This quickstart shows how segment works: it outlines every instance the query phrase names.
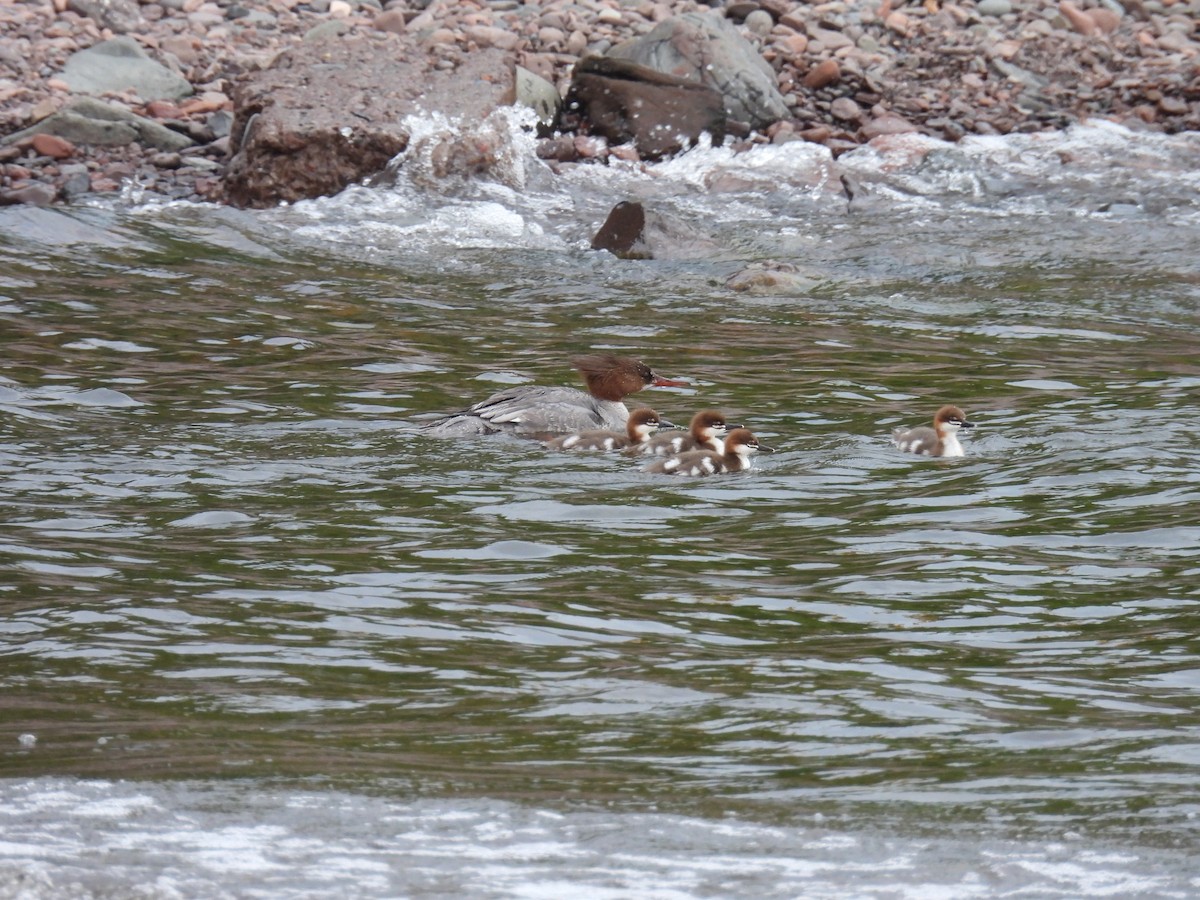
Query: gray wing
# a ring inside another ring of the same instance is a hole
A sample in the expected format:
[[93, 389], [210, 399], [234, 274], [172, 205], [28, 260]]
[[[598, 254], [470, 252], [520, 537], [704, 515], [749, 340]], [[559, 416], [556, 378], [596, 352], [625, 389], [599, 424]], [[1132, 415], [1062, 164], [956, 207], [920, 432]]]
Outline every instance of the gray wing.
[[897, 447], [903, 451], [926, 455], [933, 455], [939, 444], [937, 433], [933, 428], [926, 426], [922, 426], [910, 429], [897, 429], [893, 435], [893, 441]]
[[576, 389], [556, 387], [518, 386], [497, 393], [463, 411], [432, 422], [425, 426], [426, 431], [439, 436], [458, 436], [501, 432], [523, 434], [557, 434], [599, 429], [623, 429], [628, 414], [623, 404], [600, 401], [585, 392]]

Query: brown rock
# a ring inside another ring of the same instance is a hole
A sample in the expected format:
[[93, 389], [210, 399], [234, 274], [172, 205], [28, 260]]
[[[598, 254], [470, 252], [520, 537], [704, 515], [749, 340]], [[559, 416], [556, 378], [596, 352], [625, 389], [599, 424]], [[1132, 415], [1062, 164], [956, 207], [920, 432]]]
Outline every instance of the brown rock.
[[1182, 31], [1168, 31], [1157, 38], [1156, 43], [1159, 48], [1172, 53], [1180, 52], [1192, 57], [1196, 53], [1197, 47], [1188, 34]]
[[30, 144], [38, 154], [56, 159], [68, 159], [75, 153], [75, 145], [70, 141], [58, 136], [46, 133], [40, 133], [33, 136]]
[[199, 51], [203, 45], [198, 38], [187, 36], [171, 36], [164, 39], [161, 43], [161, 49], [173, 55], [182, 63], [187, 65], [195, 64], [199, 58]]
[[1012, 60], [1019, 53], [1022, 48], [1022, 43], [1017, 40], [1008, 39], [997, 42], [991, 49], [991, 52], [994, 56], [1004, 60]]
[[59, 100], [53, 97], [48, 97], [41, 100], [34, 105], [30, 112], [30, 119], [34, 122], [38, 122], [48, 117], [57, 111], [62, 106]]
[[759, 6], [773, 17], [777, 21], [784, 15], [789, 12], [795, 4], [789, 0], [759, 0]]
[[695, 142], [701, 133], [709, 132], [717, 145], [725, 139], [726, 117], [722, 95], [712, 88], [618, 58], [591, 56], [578, 62], [565, 103], [568, 109], [578, 110], [583, 129], [604, 136], [612, 145], [633, 142], [642, 158], [655, 159], [674, 153]]
[[156, 119], [178, 119], [182, 117], [181, 108], [171, 101], [161, 100], [155, 100], [147, 103], [145, 107], [147, 115]]
[[811, 90], [817, 90], [839, 80], [841, 76], [841, 72], [838, 62], [832, 59], [826, 59], [810, 70], [803, 79], [803, 85]]
[[607, 143], [603, 138], [580, 135], [576, 135], [573, 140], [573, 147], [577, 158], [588, 159], [605, 158], [608, 154], [608, 148]]
[[1158, 107], [1160, 111], [1167, 115], [1175, 116], [1186, 115], [1189, 111], [1189, 106], [1187, 102], [1179, 97], [1171, 96], [1164, 96], [1158, 102]]
[[917, 127], [912, 123], [902, 117], [889, 113], [878, 117], [865, 124], [861, 129], [863, 137], [867, 140], [880, 136], [906, 133], [916, 131]]
[[777, 45], [780, 47], [784, 55], [792, 58], [802, 56], [806, 50], [808, 45], [808, 39], [806, 35], [798, 33], [794, 33], [788, 35], [780, 40]]
[[735, 21], [740, 22], [753, 12], [757, 11], [761, 8], [757, 0], [733, 0], [725, 5], [725, 13], [726, 17]]
[[644, 243], [644, 232], [646, 221], [644, 206], [637, 202], [623, 201], [614, 206], [602, 226], [593, 237], [591, 244], [592, 250], [606, 250], [621, 258], [649, 258]]
[[57, 191], [53, 186], [38, 182], [34, 182], [0, 191], [0, 205], [15, 205], [19, 204], [41, 206], [52, 204], [57, 197]]
[[375, 29], [386, 32], [402, 35], [407, 32], [407, 28], [405, 16], [402, 10], [393, 8], [377, 14], [372, 23]]
[[887, 16], [884, 22], [885, 26], [892, 31], [902, 36], [907, 36], [910, 29], [910, 21], [908, 16], [899, 11], [894, 11]]
[[480, 122], [497, 107], [510, 104], [514, 98], [515, 64], [511, 56], [496, 49], [479, 49], [459, 58], [453, 68], [443, 71], [412, 41], [397, 43], [354, 39], [339, 39], [297, 46], [279, 57], [270, 69], [245, 76], [233, 89], [234, 120], [231, 132], [232, 155], [224, 179], [225, 199], [238, 206], [264, 206], [330, 194], [384, 169], [389, 160], [408, 147], [410, 136], [402, 120], [417, 111], [453, 113], [468, 124]]
[[1106, 34], [1114, 33], [1119, 27], [1121, 22], [1121, 18], [1120, 14], [1106, 7], [1097, 7], [1092, 9], [1087, 10], [1086, 13], [1093, 21], [1096, 25], [1099, 31]]
[[1059, 11], [1077, 32], [1086, 36], [1094, 36], [1099, 32], [1099, 28], [1092, 17], [1068, 0], [1062, 0], [1059, 5]]
[[516, 48], [520, 39], [518, 35], [511, 31], [497, 27], [481, 25], [475, 25], [464, 28], [464, 35], [468, 40], [473, 42], [480, 47], [491, 47], [506, 50], [512, 50]]
[[807, 18], [801, 9], [797, 9], [786, 12], [779, 17], [779, 23], [795, 31], [802, 32], [806, 30], [807, 26]]
[[179, 107], [180, 115], [187, 116], [212, 112], [231, 107], [229, 99], [219, 92], [206, 92], [203, 95], [185, 100]]
[[841, 97], [834, 100], [830, 107], [830, 112], [834, 117], [845, 121], [856, 122], [862, 119], [863, 113], [862, 109], [853, 99], [846, 97]]

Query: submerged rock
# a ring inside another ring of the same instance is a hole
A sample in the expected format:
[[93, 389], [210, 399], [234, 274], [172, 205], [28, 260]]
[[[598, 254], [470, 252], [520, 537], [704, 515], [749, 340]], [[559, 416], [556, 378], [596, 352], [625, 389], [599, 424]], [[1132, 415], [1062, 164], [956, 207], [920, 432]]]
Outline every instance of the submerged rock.
[[592, 250], [605, 250], [621, 258], [648, 258], [650, 254], [644, 240], [645, 218], [645, 211], [641, 202], [623, 201], [614, 206], [602, 226], [593, 237], [591, 244]]
[[592, 249], [606, 250], [623, 259], [694, 259], [711, 257], [720, 250], [711, 236], [701, 231], [694, 223], [654, 210], [647, 211], [642, 203], [637, 201], [623, 201], [615, 205], [591, 242]]

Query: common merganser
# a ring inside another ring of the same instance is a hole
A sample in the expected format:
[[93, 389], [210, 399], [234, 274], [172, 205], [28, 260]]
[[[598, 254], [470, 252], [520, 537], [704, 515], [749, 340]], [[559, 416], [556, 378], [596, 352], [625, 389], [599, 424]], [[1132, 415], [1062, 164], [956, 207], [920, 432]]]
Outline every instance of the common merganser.
[[725, 437], [723, 453], [706, 450], [694, 450], [652, 463], [644, 469], [648, 473], [696, 476], [705, 476], [727, 472], [743, 471], [751, 467], [751, 456], [756, 452], [774, 452], [772, 448], [763, 445], [747, 428], [736, 428]]
[[633, 411], [630, 415], [624, 432], [609, 430], [592, 430], [559, 437], [548, 442], [546, 447], [557, 450], [598, 451], [609, 451], [620, 450], [645, 443], [661, 427], [674, 427], [671, 423], [659, 416], [657, 412], [649, 408], [641, 408]]
[[629, 453], [662, 456], [671, 456], [693, 450], [711, 450], [718, 453], [724, 452], [723, 438], [731, 428], [741, 427], [727, 424], [725, 417], [721, 412], [709, 409], [700, 411], [693, 416], [687, 432], [671, 434], [658, 434], [646, 442], [630, 448]]
[[976, 424], [968, 421], [964, 412], [956, 406], [947, 405], [939, 409], [934, 418], [933, 427], [921, 426], [910, 429], [896, 429], [893, 434], [893, 443], [902, 451], [937, 457], [962, 457], [964, 452], [957, 436], [958, 430], [974, 428]]
[[505, 433], [535, 437], [574, 433], [595, 429], [620, 430], [625, 428], [630, 413], [623, 402], [625, 397], [649, 386], [674, 387], [688, 386], [688, 382], [660, 377], [647, 365], [635, 359], [611, 354], [591, 354], [573, 358], [572, 364], [583, 376], [588, 392], [572, 388], [523, 385], [501, 391], [467, 409], [427, 423], [422, 429], [428, 434], [440, 437], [453, 437]]

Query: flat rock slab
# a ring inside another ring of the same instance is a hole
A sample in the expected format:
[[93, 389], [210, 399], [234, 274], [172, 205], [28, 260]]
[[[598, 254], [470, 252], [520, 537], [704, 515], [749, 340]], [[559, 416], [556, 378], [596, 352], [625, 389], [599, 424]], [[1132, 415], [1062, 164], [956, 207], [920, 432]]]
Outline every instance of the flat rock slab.
[[224, 197], [235, 206], [263, 207], [331, 194], [382, 171], [390, 160], [407, 148], [411, 134], [404, 118], [413, 115], [440, 113], [469, 125], [480, 122], [499, 107], [511, 105], [515, 98], [515, 58], [508, 52], [492, 48], [475, 50], [456, 59], [454, 69], [436, 70], [429, 55], [414, 43], [393, 37], [387, 40], [331, 38], [301, 45], [281, 55], [269, 69], [248, 75], [234, 87], [231, 158], [224, 179]]
[[96, 98], [82, 97], [74, 100], [64, 108], [27, 129], [10, 135], [0, 140], [0, 144], [18, 143], [39, 134], [53, 135], [79, 145], [104, 146], [118, 146], [134, 143], [166, 151], [178, 151], [194, 145], [194, 140], [158, 123]]

